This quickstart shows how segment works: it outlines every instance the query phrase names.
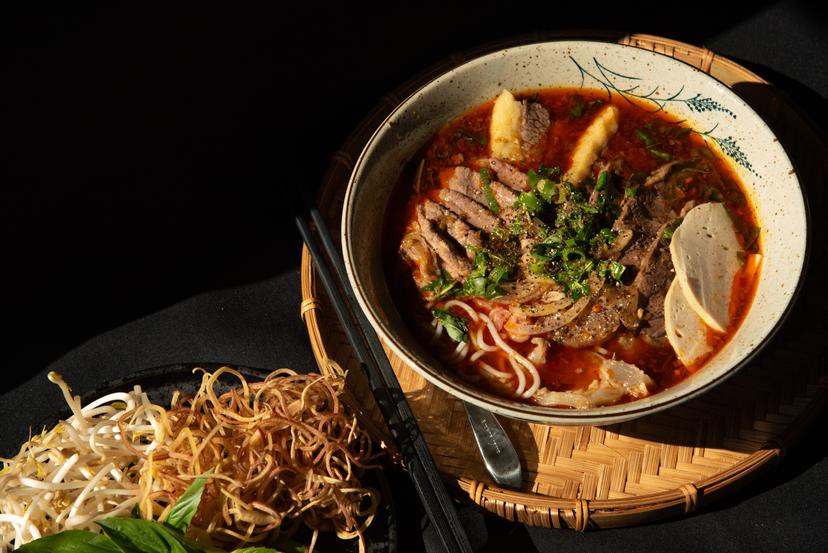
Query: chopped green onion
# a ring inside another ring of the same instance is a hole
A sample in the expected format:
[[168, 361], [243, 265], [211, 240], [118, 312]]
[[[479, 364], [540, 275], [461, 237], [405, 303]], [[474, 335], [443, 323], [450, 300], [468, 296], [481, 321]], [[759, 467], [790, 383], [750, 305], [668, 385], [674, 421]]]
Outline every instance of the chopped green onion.
[[634, 133], [636, 137], [643, 141], [647, 147], [654, 145], [654, 140], [646, 133], [640, 129], [635, 129]]
[[638, 184], [634, 186], [631, 186], [626, 188], [624, 192], [624, 198], [630, 198], [636, 196], [639, 188]]
[[500, 207], [491, 189], [491, 173], [489, 169], [485, 167], [480, 169], [480, 174], [484, 196], [489, 208], [493, 213], [498, 214], [500, 213]]
[[537, 184], [537, 192], [545, 202], [549, 203], [553, 203], [557, 194], [558, 190], [557, 189], [558, 187], [547, 179], [541, 179]]
[[490, 272], [489, 277], [490, 281], [495, 284], [499, 284], [504, 278], [508, 276], [512, 269], [509, 265], [498, 265]]
[[672, 155], [667, 152], [662, 151], [652, 147], [648, 147], [648, 151], [652, 157], [666, 161], [670, 161], [672, 159]]
[[601, 171], [596, 182], [595, 189], [599, 191], [603, 190], [606, 187], [609, 180], [610, 174], [608, 171]]
[[512, 207], [523, 207], [529, 215], [533, 215], [540, 211], [542, 207], [541, 203], [537, 196], [532, 192], [522, 192]]

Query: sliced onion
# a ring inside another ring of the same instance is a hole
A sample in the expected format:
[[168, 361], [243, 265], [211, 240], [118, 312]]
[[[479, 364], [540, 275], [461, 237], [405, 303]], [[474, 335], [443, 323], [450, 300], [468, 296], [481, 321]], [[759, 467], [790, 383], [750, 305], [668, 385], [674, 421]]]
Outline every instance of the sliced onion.
[[568, 297], [564, 296], [563, 298], [547, 303], [537, 303], [529, 305], [522, 305], [516, 306], [513, 312], [530, 317], [539, 317], [552, 315], [572, 305], [573, 301]]
[[570, 323], [577, 317], [590, 301], [590, 297], [584, 296], [576, 301], [570, 308], [565, 311], [559, 311], [551, 315], [543, 317], [532, 323], [528, 323], [524, 322], [526, 318], [521, 316], [512, 316], [504, 326], [505, 330], [512, 336], [529, 336], [547, 333], [562, 327]]
[[499, 302], [507, 302], [521, 304], [540, 298], [543, 294], [552, 288], [554, 284], [548, 281], [537, 279], [523, 279], [516, 282], [503, 284], [502, 287], [507, 294], [498, 299]]

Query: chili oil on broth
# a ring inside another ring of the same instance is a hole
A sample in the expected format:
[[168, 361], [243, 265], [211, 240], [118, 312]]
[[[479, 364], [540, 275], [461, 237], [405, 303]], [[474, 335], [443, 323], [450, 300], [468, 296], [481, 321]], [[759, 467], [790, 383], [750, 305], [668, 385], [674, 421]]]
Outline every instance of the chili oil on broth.
[[[648, 175], [669, 161], [689, 159], [702, 170], [688, 170], [679, 184], [680, 192], [671, 207], [677, 214], [686, 203], [722, 202], [727, 209], [745, 255], [761, 252], [757, 220], [741, 182], [730, 164], [683, 121], [643, 103], [608, 95], [605, 91], [570, 88], [553, 88], [528, 91], [515, 95], [517, 99], [538, 102], [550, 111], [550, 126], [531, 155], [523, 160], [509, 162], [522, 172], [547, 167], [568, 168], [575, 146], [598, 112], [610, 104], [619, 110], [618, 130], [603, 147], [587, 179], [594, 185], [602, 164], [616, 172], [616, 187], [631, 188], [640, 187]], [[426, 198], [436, 201], [438, 192], [446, 187], [445, 172], [457, 166], [475, 167], [475, 161], [490, 157], [488, 138], [494, 100], [481, 104], [443, 126], [404, 168], [386, 209], [382, 250], [389, 291], [413, 332], [462, 377], [493, 393], [521, 401], [534, 402], [531, 398], [514, 397], [519, 378], [507, 380], [481, 377], [481, 361], [498, 373], [517, 373], [509, 352], [500, 348], [480, 353], [472, 360], [472, 354], [446, 336], [445, 330], [436, 338], [433, 308], [444, 308], [447, 300], [430, 301], [420, 285], [424, 282], [417, 265], [407, 262], [400, 254], [401, 241], [417, 224], [416, 208]], [[744, 319], [755, 295], [760, 265], [745, 263], [733, 279], [729, 323], [724, 334], [707, 329], [707, 342], [711, 351], [687, 366], [680, 361], [669, 344], [658, 346], [621, 326], [609, 338], [594, 346], [579, 349], [550, 342], [543, 363], [535, 363], [541, 386], [552, 391], [582, 390], [600, 376], [601, 357], [627, 362], [644, 371], [651, 380], [649, 396], [677, 384], [702, 367], [726, 345]], [[465, 318], [469, 333], [479, 333], [490, 346], [496, 340], [482, 320], [473, 320], [458, 305], [445, 309], [452, 315]], [[488, 317], [497, 306], [497, 299], [460, 297], [462, 301]], [[500, 337], [513, 351], [526, 358], [537, 345], [528, 340], [521, 342], [510, 339], [500, 328]], [[625, 394], [614, 404], [636, 399], [633, 394]]]

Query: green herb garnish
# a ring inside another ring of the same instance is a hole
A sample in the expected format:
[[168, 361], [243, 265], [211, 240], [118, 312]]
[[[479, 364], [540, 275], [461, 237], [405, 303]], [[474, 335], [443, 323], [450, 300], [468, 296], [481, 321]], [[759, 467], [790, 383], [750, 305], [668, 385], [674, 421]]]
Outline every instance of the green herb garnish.
[[431, 312], [434, 318], [442, 324], [450, 338], [456, 342], [465, 342], [468, 337], [468, 325], [465, 318], [453, 315], [447, 311], [433, 308]]
[[500, 207], [491, 189], [491, 172], [488, 168], [484, 167], [480, 169], [480, 176], [485, 199], [490, 210], [495, 214], [500, 214]]
[[652, 157], [665, 161], [669, 161], [672, 159], [672, 155], [667, 152], [657, 149], [653, 147], [648, 147], [648, 151]]
[[641, 129], [636, 129], [634, 133], [636, 137], [643, 141], [649, 154], [653, 157], [661, 160], [668, 161], [672, 159], [672, 155], [655, 147], [658, 145], [652, 137]]
[[542, 203], [534, 192], [522, 192], [513, 205], [514, 208], [523, 208], [531, 216], [536, 215], [542, 208]]
[[636, 137], [643, 141], [647, 147], [654, 145], [654, 140], [646, 133], [640, 129], [635, 129], [634, 133]]
[[607, 185], [609, 181], [610, 175], [609, 171], [601, 171], [598, 177], [596, 182], [595, 189], [599, 191], [603, 190]]
[[439, 276], [428, 284], [422, 287], [420, 290], [434, 292], [433, 300], [438, 300], [450, 296], [455, 289], [459, 286], [459, 283], [455, 280], [444, 270]]
[[[21, 546], [16, 551], [23, 553], [219, 553], [218, 549], [201, 545], [184, 536], [197, 509], [207, 480], [206, 475], [197, 478], [185, 491], [173, 507], [165, 523], [140, 518], [112, 517], [102, 519], [95, 522], [103, 529], [104, 534], [83, 530], [69, 530], [35, 540]], [[249, 547], [236, 550], [232, 553], [281, 553], [276, 549], [265, 547]], [[288, 546], [292, 552], [304, 551], [305, 547], [295, 543]]]
[[[501, 281], [508, 277], [513, 269], [511, 260], [487, 249], [482, 249], [475, 255], [474, 268], [467, 277], [458, 295], [462, 297], [480, 296], [490, 299], [502, 296], [503, 292], [499, 285]], [[494, 258], [495, 262], [490, 271], [490, 258]]]
[[583, 97], [579, 95], [574, 95], [572, 98], [572, 106], [569, 113], [572, 118], [580, 118], [583, 114], [585, 110], [585, 105]]
[[455, 131], [455, 139], [460, 139], [477, 144], [481, 146], [486, 146], [488, 143], [488, 137], [484, 134], [478, 134], [462, 128]]
[[684, 219], [680, 218], [673, 223], [667, 226], [662, 233], [662, 237], [667, 240], [671, 240], [675, 231]]

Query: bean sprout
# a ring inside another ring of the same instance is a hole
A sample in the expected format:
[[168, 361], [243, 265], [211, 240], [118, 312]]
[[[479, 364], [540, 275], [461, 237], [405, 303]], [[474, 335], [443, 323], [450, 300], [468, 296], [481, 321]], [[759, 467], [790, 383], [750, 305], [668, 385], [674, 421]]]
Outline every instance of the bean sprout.
[[[68, 386], [57, 373], [51, 372], [48, 379], [59, 386], [73, 414], [70, 418], [33, 437], [24, 444], [17, 455], [9, 459], [3, 459], [4, 467], [0, 475], [0, 553], [12, 547], [18, 547], [42, 536], [70, 529], [97, 530], [94, 521], [109, 516], [126, 515], [139, 499], [138, 479], [142, 461], [135, 451], [125, 447], [119, 422], [139, 404], [150, 403], [139, 387], [128, 393], [109, 394], [82, 408], [79, 397], [73, 396]], [[155, 445], [165, 437], [161, 425], [153, 429], [145, 417], [133, 417], [122, 426], [132, 437], [132, 449], [144, 449]]]

